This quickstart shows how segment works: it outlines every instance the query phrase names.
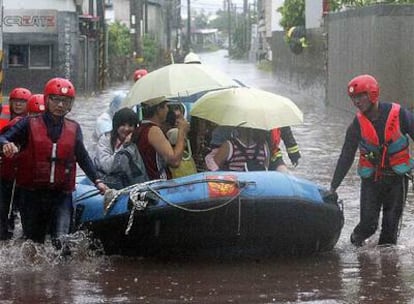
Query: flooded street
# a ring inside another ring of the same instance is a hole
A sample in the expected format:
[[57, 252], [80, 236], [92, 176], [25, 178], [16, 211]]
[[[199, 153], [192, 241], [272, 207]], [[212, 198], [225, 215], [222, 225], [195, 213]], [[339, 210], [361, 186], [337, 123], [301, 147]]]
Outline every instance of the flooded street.
[[[48, 245], [36, 247], [37, 253], [35, 257], [27, 252], [28, 245], [18, 240], [0, 244], [0, 304], [21, 303], [224, 303], [414, 303], [414, 241], [412, 237], [414, 231], [412, 186], [409, 190], [409, 198], [404, 211], [398, 246], [390, 248], [379, 248], [375, 246], [378, 235], [373, 236], [365, 247], [356, 250], [349, 242], [350, 233], [359, 220], [359, 180], [353, 167], [337, 191], [344, 204], [345, 224], [340, 238], [333, 251], [306, 258], [278, 258], [257, 260], [243, 259], [222, 260], [212, 259], [185, 259], [161, 260], [113, 256], [109, 257], [90, 252], [86, 238], [78, 235], [73, 241], [77, 244], [71, 260], [61, 260]], [[324, 105], [323, 101], [307, 96], [306, 92], [278, 83], [270, 73], [257, 70], [253, 63], [231, 61], [225, 57], [226, 51], [200, 55], [202, 62], [213, 65], [249, 86], [253, 86], [290, 97], [304, 113], [305, 124], [292, 128], [302, 154], [298, 168], [291, 168], [292, 174], [311, 180], [328, 188], [339, 155], [346, 129], [354, 115]], [[89, 98], [78, 97], [70, 117], [75, 118], [82, 126], [85, 142], [90, 151], [94, 150], [93, 133], [96, 118], [108, 105], [115, 90], [128, 89], [132, 81], [112, 86], [100, 94]]]

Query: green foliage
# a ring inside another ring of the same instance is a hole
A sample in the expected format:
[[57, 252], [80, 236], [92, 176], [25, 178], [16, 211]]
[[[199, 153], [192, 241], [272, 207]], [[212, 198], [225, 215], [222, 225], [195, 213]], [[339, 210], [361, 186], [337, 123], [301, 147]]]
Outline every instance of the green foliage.
[[338, 11], [342, 6], [341, 0], [331, 0], [327, 1], [329, 2], [330, 11]]
[[234, 30], [233, 35], [233, 42], [232, 46], [231, 55], [234, 59], [235, 58], [239, 59], [244, 57], [246, 51], [244, 47], [244, 37], [243, 37], [245, 34], [243, 26], [239, 26]]
[[208, 20], [209, 16], [205, 14], [204, 10], [203, 9], [200, 13], [196, 13], [193, 17], [193, 26], [198, 29], [208, 28], [209, 27], [208, 25], [209, 21]]
[[149, 35], [144, 35], [143, 38], [143, 55], [144, 61], [143, 63], [147, 68], [152, 69], [156, 68], [159, 63], [158, 64], [158, 59], [160, 56], [160, 52], [161, 48], [157, 40]]
[[108, 29], [109, 33], [108, 46], [108, 50], [109, 56], [128, 56], [132, 52], [130, 35], [129, 30], [124, 24], [123, 26], [120, 22], [116, 22], [111, 24]]
[[277, 10], [282, 16], [280, 24], [286, 31], [293, 26], [305, 26], [305, 0], [285, 0], [283, 6], [279, 7]]
[[223, 10], [220, 10], [216, 12], [217, 18], [214, 19], [209, 22], [209, 28], [217, 28], [219, 31], [227, 33], [228, 31], [228, 12]]
[[[283, 6], [279, 7], [277, 10], [282, 16], [280, 24], [286, 31], [293, 26], [305, 25], [305, 0], [285, 0]], [[383, 1], [375, 0], [329, 0], [330, 11], [335, 11], [340, 10], [343, 6], [360, 7], [371, 5], [376, 3], [399, 4], [414, 4], [414, 0], [381, 0]]]
[[131, 36], [127, 27], [119, 22], [116, 22], [108, 26], [108, 68], [109, 75], [107, 76], [112, 80], [117, 80], [128, 79], [135, 69], [144, 67], [149, 70], [152, 70], [164, 64], [164, 60], [162, 51], [160, 45], [156, 39], [148, 35], [144, 35], [142, 38], [142, 48], [143, 52], [142, 55], [143, 61], [137, 61], [132, 55], [133, 50], [132, 45]]

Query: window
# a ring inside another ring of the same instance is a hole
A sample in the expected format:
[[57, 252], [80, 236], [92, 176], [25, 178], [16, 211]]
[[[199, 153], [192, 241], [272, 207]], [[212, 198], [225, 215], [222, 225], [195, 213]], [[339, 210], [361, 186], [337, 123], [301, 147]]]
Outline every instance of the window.
[[9, 66], [12, 67], [22, 67], [27, 66], [28, 54], [28, 45], [10, 45], [9, 48]]
[[49, 45], [31, 45], [29, 48], [29, 67], [34, 69], [47, 68], [51, 68], [51, 60], [52, 56], [51, 51], [51, 46]]
[[33, 69], [50, 69], [52, 64], [52, 45], [9, 45], [9, 67], [23, 67]]

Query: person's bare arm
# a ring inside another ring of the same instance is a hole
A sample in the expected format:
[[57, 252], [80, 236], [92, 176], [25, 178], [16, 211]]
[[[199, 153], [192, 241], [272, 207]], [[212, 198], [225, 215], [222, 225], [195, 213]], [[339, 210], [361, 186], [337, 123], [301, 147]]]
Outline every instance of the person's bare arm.
[[173, 148], [172, 146], [162, 131], [159, 127], [153, 127], [149, 130], [148, 137], [149, 143], [153, 146], [157, 153], [161, 155], [168, 165], [174, 167], [178, 167], [181, 161], [183, 154], [185, 146], [185, 139], [188, 132], [188, 122], [184, 121], [181, 126], [179, 122], [178, 130], [177, 143]]

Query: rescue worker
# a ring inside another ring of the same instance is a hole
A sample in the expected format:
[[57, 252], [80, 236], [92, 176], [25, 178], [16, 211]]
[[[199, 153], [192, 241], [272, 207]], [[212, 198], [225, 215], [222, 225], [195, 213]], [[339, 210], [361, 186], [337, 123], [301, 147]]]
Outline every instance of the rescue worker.
[[29, 98], [32, 95], [29, 89], [18, 87], [20, 88], [15, 88], [10, 92], [9, 97], [9, 106], [3, 105], [1, 114], [0, 119], [0, 131], [13, 119], [18, 116], [22, 116], [26, 115], [26, 105]]
[[75, 96], [75, 88], [69, 80], [62, 78], [53, 78], [46, 83], [44, 90], [44, 97], [46, 105], [46, 111], [40, 115], [30, 116], [25, 117], [0, 136], [0, 147], [6, 157], [11, 157], [20, 151], [20, 166], [26, 170], [19, 170], [15, 181], [20, 188], [21, 198], [20, 210], [24, 237], [43, 244], [47, 233], [51, 233], [52, 242], [57, 249], [61, 248], [60, 237], [70, 232], [73, 209], [72, 200], [72, 193], [75, 187], [76, 163], [78, 163], [89, 179], [93, 181], [98, 190], [103, 193], [108, 189], [102, 181], [98, 179], [96, 169], [85, 148], [81, 129], [78, 123], [65, 117], [71, 111]]
[[196, 54], [192, 52], [190, 52], [185, 56], [184, 61], [184, 63], [187, 64], [201, 64], [201, 60], [199, 56]]
[[148, 72], [146, 69], [138, 69], [134, 71], [134, 82], [138, 81], [140, 79], [149, 73]]
[[2, 104], [1, 102], [0, 107], [0, 131], [9, 123], [10, 119], [10, 109], [9, 104]]
[[44, 95], [42, 94], [33, 94], [29, 99], [27, 103], [27, 114], [29, 115], [33, 115], [37, 114], [42, 113], [46, 110], [44, 99]]
[[360, 221], [351, 234], [350, 241], [356, 246], [362, 246], [367, 238], [373, 235], [377, 229], [381, 208], [382, 210], [382, 224], [378, 244], [383, 245], [396, 244], [400, 222], [407, 193], [409, 175], [414, 165], [409, 153], [409, 142], [408, 135], [414, 140], [414, 118], [413, 114], [396, 103], [385, 103], [379, 102], [379, 93], [380, 89], [377, 81], [372, 75], [361, 75], [352, 79], [348, 84], [348, 94], [352, 100], [354, 105], [358, 110], [354, 119], [347, 130], [344, 143], [331, 183], [331, 193], [334, 194], [349, 170], [354, 160], [356, 150], [359, 149], [359, 162], [357, 171], [361, 178], [360, 195]]
[[286, 126], [287, 127], [276, 128], [271, 130], [270, 135], [269, 145], [271, 150], [271, 157], [269, 167], [270, 170], [274, 170], [282, 164], [284, 164], [282, 151], [280, 149], [280, 144], [282, 139], [286, 149], [290, 160], [293, 166], [295, 167], [299, 164], [299, 160], [301, 156], [300, 153], [299, 147], [294, 137], [290, 127]]
[[[13, 236], [14, 224], [15, 220], [17, 217], [19, 196], [16, 187], [15, 179], [19, 163], [19, 157], [8, 158], [2, 157], [0, 160], [1, 164], [0, 165], [0, 240], [5, 240], [9, 239]], [[27, 114], [27, 103], [31, 96], [30, 90], [23, 88], [14, 88], [9, 95], [9, 107], [3, 107], [3, 110], [9, 111], [2, 118], [5, 123], [4, 127], [0, 131], [0, 133], [3, 133], [9, 129]]]

